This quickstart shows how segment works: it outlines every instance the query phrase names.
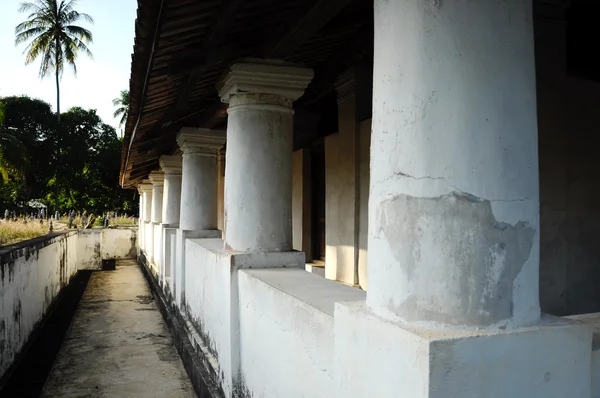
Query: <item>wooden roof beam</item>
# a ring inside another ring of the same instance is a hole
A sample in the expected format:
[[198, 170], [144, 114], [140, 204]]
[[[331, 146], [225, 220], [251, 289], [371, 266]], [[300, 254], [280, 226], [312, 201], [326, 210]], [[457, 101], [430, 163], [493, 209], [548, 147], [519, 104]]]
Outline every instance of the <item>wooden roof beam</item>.
[[[372, 45], [373, 30], [374, 28], [372, 23], [367, 23], [360, 28], [355, 34], [353, 39], [349, 40], [325, 61], [315, 72], [315, 77], [311, 82], [305, 91], [303, 97], [296, 101], [296, 106], [302, 106], [318, 100], [333, 87], [333, 83], [338, 75], [364, 58], [367, 54], [371, 54], [373, 50]], [[347, 62], [339, 62], [344, 59]]]
[[[224, 57], [222, 62], [228, 57], [233, 56], [229, 53], [230, 49], [226, 49], [223, 55], [217, 50], [222, 41], [234, 20], [234, 16], [243, 3], [243, 0], [228, 0], [223, 2], [220, 8], [215, 26], [211, 29], [210, 34], [202, 46], [200, 51], [192, 55], [204, 59], [204, 62], [199, 64], [188, 74], [187, 79], [182, 85], [179, 91], [175, 105], [171, 107], [169, 111], [165, 113], [165, 117], [163, 121], [160, 125], [168, 124], [186, 105], [193, 91], [198, 80], [208, 65], [208, 62], [215, 62], [219, 61], [220, 57]], [[215, 59], [211, 57], [218, 57], [219, 59]]]
[[318, 0], [307, 12], [298, 12], [302, 15], [289, 29], [281, 28], [286, 32], [282, 35], [273, 35], [275, 39], [266, 45], [262, 50], [263, 55], [268, 58], [286, 58], [292, 54], [310, 38], [314, 35], [345, 8], [352, 0]]

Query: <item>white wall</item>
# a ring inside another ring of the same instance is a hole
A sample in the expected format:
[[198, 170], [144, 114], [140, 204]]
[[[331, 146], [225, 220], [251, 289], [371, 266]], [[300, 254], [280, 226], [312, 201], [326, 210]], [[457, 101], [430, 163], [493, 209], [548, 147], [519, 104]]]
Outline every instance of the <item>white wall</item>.
[[221, 376], [220, 382], [227, 396], [231, 396], [233, 388], [232, 379], [236, 372], [232, 363], [232, 347], [231, 343], [232, 319], [231, 305], [232, 299], [232, 278], [230, 257], [223, 249], [223, 239], [187, 239], [185, 243], [185, 295], [186, 311], [194, 326], [203, 339], [210, 353], [216, 358], [218, 367], [215, 372]]
[[162, 257], [163, 239], [162, 234], [163, 230], [163, 226], [160, 224], [153, 223], [153, 246], [152, 259], [152, 263], [156, 271], [160, 273], [162, 267], [161, 260], [162, 262]]
[[101, 229], [83, 229], [78, 231], [77, 246], [77, 258], [79, 269], [86, 269], [90, 270], [101, 269], [102, 265], [101, 261], [102, 257], [100, 253], [101, 241]]
[[150, 221], [145, 221], [144, 224], [144, 252], [147, 259], [151, 262], [153, 261], [152, 255], [153, 257], [154, 237], [154, 226]]
[[136, 229], [130, 228], [123, 228], [115, 229], [111, 228], [101, 230], [100, 242], [101, 254], [102, 259], [115, 259], [136, 258]]
[[240, 358], [242, 382], [247, 390], [260, 397], [334, 397], [333, 351], [334, 343], [333, 318], [334, 301], [359, 300], [364, 298], [364, 291], [328, 281], [319, 276], [297, 269], [275, 268], [239, 271], [240, 331]]
[[12, 246], [0, 247], [0, 378], [12, 363], [38, 324], [44, 317], [49, 306], [78, 270], [100, 270], [102, 265], [102, 259], [125, 258], [136, 258], [136, 231], [132, 229], [92, 229], [53, 234], [30, 240]]
[[174, 281], [171, 277], [175, 275], [176, 253], [176, 248], [177, 228], [163, 228], [163, 269], [164, 275], [160, 278], [165, 287], [169, 286], [167, 291], [168, 295], [172, 295], [174, 291], [173, 287]]
[[[400, 393], [413, 397], [429, 397], [464, 396], [464, 392], [480, 393], [490, 384], [493, 397], [513, 396], [562, 397], [571, 379], [576, 380], [574, 389], [585, 397], [586, 381], [598, 372], [597, 362], [589, 361], [596, 353], [581, 326], [554, 318], [534, 327], [515, 331], [440, 330], [434, 331], [407, 327], [378, 318], [365, 305], [366, 292], [305, 272], [297, 266], [293, 268], [276, 268], [278, 258], [286, 253], [242, 254], [225, 250], [223, 239], [185, 239], [185, 300], [181, 313], [195, 351], [212, 381], [222, 388], [226, 397], [241, 396], [270, 397], [360, 397], [364, 396], [395, 397]], [[553, 347], [563, 340], [567, 343], [560, 349], [545, 350], [541, 347]], [[450, 388], [451, 395], [444, 395], [444, 388]], [[521, 364], [513, 370], [507, 364]]]
[[104, 229], [96, 228], [94, 229], [84, 229], [78, 230], [77, 237], [77, 261], [79, 269], [97, 270], [102, 268], [102, 260], [107, 259], [116, 259], [135, 258], [137, 254], [137, 229], [129, 228], [110, 228]]
[[355, 188], [355, 179], [354, 136], [347, 136], [347, 134], [338, 133], [325, 137], [325, 173], [326, 177], [325, 200], [326, 211], [325, 232], [326, 247], [325, 266], [326, 278], [351, 284], [355, 284], [355, 199], [356, 195]]
[[310, 154], [308, 149], [300, 149], [292, 153], [292, 227], [293, 249], [306, 252], [307, 257], [307, 261], [311, 261], [311, 209]]
[[7, 370], [27, 341], [31, 333], [46, 314], [48, 308], [61, 290], [66, 286], [78, 270], [77, 242], [78, 236], [74, 231], [64, 234], [55, 234], [31, 240], [24, 243], [5, 247], [0, 250], [1, 273], [0, 296], [0, 376]]

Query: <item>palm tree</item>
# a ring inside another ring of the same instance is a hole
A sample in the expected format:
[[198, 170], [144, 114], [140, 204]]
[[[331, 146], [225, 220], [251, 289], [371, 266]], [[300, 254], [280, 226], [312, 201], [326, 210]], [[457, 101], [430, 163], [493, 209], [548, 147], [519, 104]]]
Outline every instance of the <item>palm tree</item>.
[[73, 24], [82, 19], [93, 24], [93, 18], [87, 14], [78, 12], [74, 9], [79, 0], [34, 0], [34, 2], [25, 2], [20, 5], [19, 12], [29, 12], [28, 19], [16, 26], [15, 31], [16, 36], [15, 41], [16, 45], [30, 41], [24, 52], [26, 56], [25, 65], [29, 64], [41, 57], [39, 76], [43, 78], [54, 72], [56, 81], [57, 93], [57, 116], [60, 123], [60, 78], [63, 72], [65, 63], [71, 65], [75, 74], [77, 70], [75, 62], [80, 51], [92, 58], [92, 54], [87, 45], [93, 42], [92, 34], [89, 30]]
[[119, 127], [125, 124], [127, 119], [129, 107], [130, 99], [130, 95], [128, 90], [122, 90], [119, 97], [113, 100], [113, 105], [117, 108], [112, 116], [115, 118], [121, 117], [119, 123]]

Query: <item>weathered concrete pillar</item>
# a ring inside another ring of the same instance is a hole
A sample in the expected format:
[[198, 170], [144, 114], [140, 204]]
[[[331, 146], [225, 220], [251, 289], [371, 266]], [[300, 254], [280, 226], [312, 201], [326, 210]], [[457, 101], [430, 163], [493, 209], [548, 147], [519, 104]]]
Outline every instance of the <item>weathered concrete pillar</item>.
[[218, 209], [218, 229], [223, 230], [223, 237], [225, 234], [225, 210], [224, 195], [225, 187], [224, 189], [225, 179], [225, 165], [226, 153], [225, 149], [219, 149], [217, 158], [218, 162], [218, 199], [217, 203]]
[[143, 250], [143, 235], [144, 227], [142, 215], [143, 207], [143, 193], [141, 188], [141, 184], [137, 186], [137, 191], [139, 195], [138, 220], [137, 243], [138, 249], [137, 254], [139, 255], [141, 250]]
[[217, 151], [225, 144], [225, 133], [221, 131], [191, 128], [182, 128], [177, 137], [177, 142], [183, 154], [182, 171], [181, 204], [179, 228], [176, 233], [175, 266], [171, 276], [172, 284], [171, 291], [177, 305], [181, 306], [185, 300], [185, 285], [186, 264], [185, 243], [188, 238], [220, 238], [222, 233], [218, 229], [218, 213], [217, 206], [218, 188]]
[[164, 172], [160, 171], [154, 171], [149, 174], [149, 178], [152, 184], [152, 193], [151, 216], [151, 222], [157, 224], [162, 222], [162, 214], [164, 183]]
[[173, 275], [175, 275], [176, 253], [177, 244], [176, 240], [177, 230], [180, 220], [181, 191], [182, 179], [182, 155], [174, 155], [172, 156], [162, 156], [159, 160], [160, 166], [164, 173], [164, 184], [162, 214], [162, 226], [161, 233], [162, 237], [161, 246], [161, 264], [159, 284], [169, 295], [173, 294], [175, 288]]
[[[394, 2], [376, 1], [376, 24], [369, 220], [369, 281], [368, 304], [375, 309], [407, 321], [429, 321], [455, 325], [516, 327], [538, 323], [540, 316], [538, 293], [539, 237], [538, 155], [534, 58], [530, 1], [478, 3]], [[466, 23], [466, 14], [478, 20], [492, 19], [489, 28]]]
[[181, 189], [182, 183], [182, 156], [175, 155], [173, 156], [161, 156], [160, 161], [160, 166], [164, 173], [164, 188], [163, 195], [162, 218], [162, 223], [170, 225], [178, 225], [180, 221]]
[[532, 8], [531, 0], [502, 2], [375, 0], [374, 75], [368, 238], [368, 289], [366, 303], [337, 303], [335, 311], [335, 360], [338, 397], [399, 396], [418, 398], [473, 397], [590, 397], [591, 330], [585, 325], [558, 318], [540, 316], [538, 298], [539, 226], [538, 163]]
[[234, 250], [257, 252], [289, 251], [292, 247], [291, 205], [292, 185], [292, 168], [293, 101], [300, 97], [313, 76], [312, 70], [303, 68], [273, 64], [240, 63], [232, 66], [220, 84], [219, 95], [223, 101], [229, 103], [228, 113], [226, 173], [225, 182], [225, 211], [226, 245]]
[[177, 136], [177, 141], [183, 154], [181, 200], [180, 229], [194, 231], [203, 230], [216, 230], [218, 226], [217, 199], [218, 195], [217, 184], [218, 173], [217, 168], [217, 151], [225, 144], [225, 133], [221, 131], [187, 128], [183, 128]]
[[142, 192], [142, 197], [143, 207], [140, 211], [140, 218], [145, 222], [150, 222], [152, 213], [152, 183], [148, 180], [143, 180], [142, 184], [140, 184], [140, 189]]
[[151, 260], [153, 243], [153, 226], [151, 222], [152, 208], [152, 191], [153, 187], [150, 180], [143, 180], [142, 184], [140, 184], [140, 189], [142, 192], [142, 207], [140, 210], [140, 220], [142, 231], [143, 239], [140, 244], [140, 246], [144, 252], [144, 254], [148, 260]]
[[152, 209], [151, 216], [152, 238], [151, 262], [160, 276], [161, 266], [163, 241], [162, 240], [162, 212], [164, 183], [164, 173], [161, 171], [154, 171], [149, 174], [149, 178], [152, 183]]

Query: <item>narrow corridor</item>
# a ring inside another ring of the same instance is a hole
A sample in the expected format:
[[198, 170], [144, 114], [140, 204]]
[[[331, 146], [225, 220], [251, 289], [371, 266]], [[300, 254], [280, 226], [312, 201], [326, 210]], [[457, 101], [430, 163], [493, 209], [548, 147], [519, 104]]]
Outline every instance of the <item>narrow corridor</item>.
[[94, 272], [72, 321], [71, 326], [54, 364], [42, 393], [43, 397], [195, 397], [193, 389], [174, 345], [169, 331], [155, 303], [147, 282], [135, 260], [119, 260], [115, 271]]

